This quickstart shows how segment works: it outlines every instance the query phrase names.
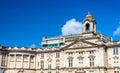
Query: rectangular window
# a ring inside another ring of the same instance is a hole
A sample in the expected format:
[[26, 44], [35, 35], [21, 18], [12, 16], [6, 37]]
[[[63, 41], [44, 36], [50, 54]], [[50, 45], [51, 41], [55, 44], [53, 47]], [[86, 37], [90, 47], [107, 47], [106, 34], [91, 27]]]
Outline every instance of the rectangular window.
[[28, 60], [28, 55], [24, 55], [23, 58], [24, 60]]
[[113, 54], [117, 55], [118, 53], [118, 48], [113, 48]]
[[56, 60], [56, 69], [59, 69], [60, 67], [60, 61], [58, 60]]
[[51, 64], [48, 64], [48, 69], [51, 69]]
[[21, 59], [21, 55], [19, 54], [17, 55], [16, 56], [17, 59]]
[[38, 68], [40, 65], [38, 61], [38, 63]]
[[119, 71], [114, 71], [114, 73], [119, 73]]
[[42, 46], [43, 48], [47, 47], [47, 44], [43, 44]]
[[83, 58], [81, 59], [79, 59], [79, 64], [81, 68], [83, 65]]
[[119, 66], [119, 57], [114, 57], [114, 66]]
[[34, 61], [34, 56], [30, 56], [30, 61]]
[[94, 71], [92, 70], [90, 70], [90, 73], [94, 73]]
[[41, 53], [41, 59], [44, 59], [44, 53]]
[[41, 61], [41, 69], [44, 69], [44, 61]]
[[16, 56], [16, 61], [21, 61], [22, 59], [21, 60], [22, 55], [18, 54]]
[[59, 73], [59, 71], [55, 72], [58, 73]]
[[5, 66], [6, 64], [6, 53], [2, 53], [1, 65], [1, 66]]
[[56, 52], [56, 58], [59, 58], [60, 57], [60, 53], [58, 52]]
[[56, 69], [59, 69], [59, 64], [56, 64]]
[[14, 55], [10, 55], [10, 61], [14, 61]]
[[68, 61], [69, 65], [69, 67], [72, 67], [73, 65], [73, 59], [69, 59], [69, 63]]
[[90, 58], [90, 66], [93, 67], [94, 65], [94, 58]]
[[70, 73], [72, 73], [72, 71], [67, 72]]

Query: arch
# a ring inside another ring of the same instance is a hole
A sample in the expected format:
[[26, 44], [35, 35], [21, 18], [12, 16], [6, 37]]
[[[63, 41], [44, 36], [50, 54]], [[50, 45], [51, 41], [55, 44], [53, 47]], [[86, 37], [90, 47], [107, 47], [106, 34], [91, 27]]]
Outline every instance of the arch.
[[86, 31], [90, 31], [90, 24], [88, 22], [86, 25]]

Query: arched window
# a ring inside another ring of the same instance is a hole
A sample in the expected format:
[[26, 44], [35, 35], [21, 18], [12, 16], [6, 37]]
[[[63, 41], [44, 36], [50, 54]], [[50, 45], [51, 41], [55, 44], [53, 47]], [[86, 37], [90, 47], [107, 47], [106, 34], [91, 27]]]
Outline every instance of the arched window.
[[88, 22], [86, 25], [86, 31], [89, 31], [90, 29], [90, 24]]

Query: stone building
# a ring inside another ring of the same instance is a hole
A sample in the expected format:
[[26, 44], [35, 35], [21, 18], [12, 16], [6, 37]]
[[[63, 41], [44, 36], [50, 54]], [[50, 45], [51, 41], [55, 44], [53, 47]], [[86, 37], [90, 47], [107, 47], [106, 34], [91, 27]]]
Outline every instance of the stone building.
[[82, 33], [80, 34], [69, 35], [65, 36], [61, 36], [49, 38], [43, 37], [42, 40], [42, 48], [28, 48], [22, 47], [20, 48], [16, 47], [12, 47], [0, 46], [0, 69], [5, 73], [119, 73], [120, 69], [120, 62], [119, 64], [120, 58], [120, 41], [112, 41], [111, 38], [108, 37], [101, 34], [96, 31], [96, 22], [92, 15], [91, 14], [87, 14], [85, 18], [82, 22]]

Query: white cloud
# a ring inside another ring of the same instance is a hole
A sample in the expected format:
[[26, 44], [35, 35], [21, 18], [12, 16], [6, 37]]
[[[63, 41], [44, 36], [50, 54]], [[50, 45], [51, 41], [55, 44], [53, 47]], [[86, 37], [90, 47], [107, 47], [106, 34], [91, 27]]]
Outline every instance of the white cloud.
[[120, 25], [113, 33], [114, 36], [119, 36], [120, 34]]
[[82, 32], [82, 23], [78, 21], [77, 22], [75, 18], [73, 18], [67, 21], [66, 22], [63, 26], [61, 31], [62, 33], [62, 35], [67, 35], [74, 34], [78, 34]]
[[36, 46], [37, 45], [34, 44], [30, 45], [30, 48], [36, 48]]

